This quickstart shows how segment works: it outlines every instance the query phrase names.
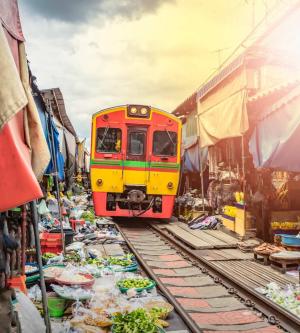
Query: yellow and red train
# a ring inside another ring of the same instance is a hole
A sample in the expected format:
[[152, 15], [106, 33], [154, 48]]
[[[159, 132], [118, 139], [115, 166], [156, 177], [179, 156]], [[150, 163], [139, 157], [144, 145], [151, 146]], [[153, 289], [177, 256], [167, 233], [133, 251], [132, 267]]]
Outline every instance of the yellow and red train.
[[180, 175], [181, 124], [180, 120], [171, 114], [153, 107], [141, 105], [125, 105], [102, 110], [93, 115], [92, 122], [91, 151], [91, 182], [95, 211], [96, 215], [101, 216], [132, 217], [136, 216], [154, 218], [171, 218]]

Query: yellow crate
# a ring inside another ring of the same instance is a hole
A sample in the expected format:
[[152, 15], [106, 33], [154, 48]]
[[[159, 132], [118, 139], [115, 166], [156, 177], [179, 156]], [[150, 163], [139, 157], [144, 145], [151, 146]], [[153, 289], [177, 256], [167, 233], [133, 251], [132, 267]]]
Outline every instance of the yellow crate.
[[222, 222], [224, 226], [230, 230], [235, 231], [235, 218], [233, 218], [223, 214], [222, 217]]

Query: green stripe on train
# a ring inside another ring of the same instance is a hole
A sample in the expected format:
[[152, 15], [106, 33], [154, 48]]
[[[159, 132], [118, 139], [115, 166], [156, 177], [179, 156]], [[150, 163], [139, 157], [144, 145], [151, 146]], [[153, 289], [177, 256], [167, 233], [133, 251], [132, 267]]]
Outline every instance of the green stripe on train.
[[[149, 167], [149, 162], [137, 161], [123, 161], [123, 162], [119, 160], [115, 161], [111, 160], [91, 160], [91, 165], [95, 165], [114, 166], [119, 166], [130, 167], [145, 168]], [[179, 169], [179, 164], [175, 163], [156, 162], [152, 162], [151, 164], [150, 162], [150, 168], [162, 168], [175, 169]]]

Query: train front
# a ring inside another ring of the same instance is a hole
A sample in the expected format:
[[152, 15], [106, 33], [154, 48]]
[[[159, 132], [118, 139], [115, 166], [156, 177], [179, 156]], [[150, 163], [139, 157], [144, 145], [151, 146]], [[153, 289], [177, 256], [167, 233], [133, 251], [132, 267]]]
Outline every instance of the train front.
[[98, 216], [142, 217], [155, 218], [171, 218], [180, 175], [180, 158], [181, 124], [177, 118], [166, 112], [146, 106], [134, 105], [128, 105], [103, 110], [93, 116], [92, 125], [91, 156], [91, 181], [95, 211]]

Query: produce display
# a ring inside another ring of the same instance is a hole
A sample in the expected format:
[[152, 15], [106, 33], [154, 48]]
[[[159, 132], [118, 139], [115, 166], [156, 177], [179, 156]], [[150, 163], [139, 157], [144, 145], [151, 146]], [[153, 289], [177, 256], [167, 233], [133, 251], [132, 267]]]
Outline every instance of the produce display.
[[43, 270], [45, 278], [55, 278], [61, 275], [65, 268], [62, 266], [52, 266], [47, 267], [44, 267]]
[[92, 212], [90, 211], [86, 211], [81, 214], [81, 219], [83, 219], [89, 221], [93, 223], [95, 219], [95, 214]]
[[129, 266], [133, 264], [133, 261], [129, 258], [131, 257], [108, 257], [107, 260], [110, 266], [111, 265], [117, 265], [122, 266], [124, 267]]
[[56, 257], [56, 254], [52, 253], [44, 253], [42, 256], [42, 258], [46, 260], [46, 261], [55, 257]]
[[120, 314], [116, 315], [113, 319], [113, 328], [112, 332], [115, 333], [156, 333], [161, 332], [157, 324], [157, 318], [151, 315], [145, 310], [140, 308], [127, 314]]
[[31, 274], [37, 272], [38, 270], [37, 266], [33, 265], [25, 265], [25, 274]]
[[149, 287], [153, 284], [153, 281], [147, 278], [128, 278], [126, 279], [120, 280], [117, 285], [118, 285], [119, 288], [130, 289], [132, 288], [137, 289], [143, 289]]
[[274, 222], [271, 223], [271, 228], [274, 230], [300, 230], [300, 223], [298, 222], [293, 221], [279, 222], [274, 221]]
[[65, 261], [67, 262], [71, 262], [78, 263], [82, 261], [82, 259], [80, 255], [75, 251], [73, 251], [71, 252], [65, 256]]
[[282, 247], [277, 246], [267, 243], [263, 243], [254, 249], [254, 252], [259, 254], [269, 255], [273, 253], [282, 252], [280, 251], [286, 250]]
[[166, 319], [170, 313], [174, 310], [174, 307], [170, 304], [164, 301], [150, 301], [145, 304], [145, 309], [147, 309], [151, 314], [156, 316], [161, 319]]
[[284, 288], [279, 287], [275, 282], [273, 282], [269, 284], [264, 289], [260, 290], [259, 291], [266, 295], [265, 296], [281, 306], [291, 312], [295, 315], [299, 317], [300, 317], [300, 286], [295, 286], [289, 285]]
[[64, 271], [60, 276], [55, 278], [55, 281], [59, 283], [59, 284], [72, 285], [72, 284], [77, 285], [87, 285], [92, 284], [94, 283], [94, 279], [91, 275], [78, 273], [72, 273], [68, 271]]

